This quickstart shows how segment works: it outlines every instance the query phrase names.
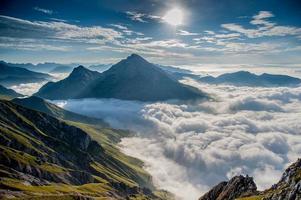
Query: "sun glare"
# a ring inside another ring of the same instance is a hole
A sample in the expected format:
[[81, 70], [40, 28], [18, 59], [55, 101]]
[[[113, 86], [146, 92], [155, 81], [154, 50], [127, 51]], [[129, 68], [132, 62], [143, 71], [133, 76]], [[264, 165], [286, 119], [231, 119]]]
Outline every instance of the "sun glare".
[[178, 8], [174, 8], [174, 9], [168, 11], [163, 18], [163, 20], [171, 25], [176, 26], [181, 25], [183, 22], [183, 12], [182, 10]]

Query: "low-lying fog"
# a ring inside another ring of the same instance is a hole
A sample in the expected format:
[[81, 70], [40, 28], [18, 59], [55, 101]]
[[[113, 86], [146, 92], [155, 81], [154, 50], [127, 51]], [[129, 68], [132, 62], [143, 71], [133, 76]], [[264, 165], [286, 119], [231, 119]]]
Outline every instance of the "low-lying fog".
[[153, 177], [154, 182], [158, 187], [171, 191], [182, 199], [197, 199], [213, 185], [239, 174], [247, 174], [254, 177], [259, 189], [265, 189], [277, 182], [287, 165], [296, 160], [301, 153], [301, 87], [293, 88], [280, 87], [276, 88], [262, 88], [223, 86], [200, 84], [189, 79], [184, 82], [200, 88], [214, 96], [217, 101], [206, 102], [186, 103], [175, 101], [160, 103], [146, 103], [131, 101], [125, 101], [113, 99], [91, 99], [60, 101], [54, 102], [60, 106], [71, 111], [91, 116], [103, 118], [114, 127], [119, 128], [131, 129], [137, 132], [137, 136], [132, 138], [125, 138], [119, 143], [122, 151], [132, 156], [139, 158], [145, 162], [145, 168]]

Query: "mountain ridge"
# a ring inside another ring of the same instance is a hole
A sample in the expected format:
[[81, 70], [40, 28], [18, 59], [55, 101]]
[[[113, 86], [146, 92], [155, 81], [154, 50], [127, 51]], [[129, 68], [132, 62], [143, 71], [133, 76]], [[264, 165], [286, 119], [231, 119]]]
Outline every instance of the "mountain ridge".
[[[77, 89], [76, 94], [70, 95], [65, 95], [70, 91], [62, 92], [60, 88], [60, 83], [71, 84], [66, 81], [68, 78], [57, 83], [49, 83], [43, 86], [35, 95], [45, 98], [54, 99], [86, 98], [113, 98], [127, 100], [150, 101], [159, 101], [171, 99], [189, 100], [192, 99], [201, 99], [207, 97], [207, 95], [201, 91], [193, 87], [181, 83], [167, 74], [166, 72], [153, 64], [150, 63], [140, 56], [136, 54], [132, 54], [111, 67], [106, 71], [100, 74], [97, 74], [96, 78], [92, 80], [84, 80], [86, 84], [83, 84]], [[69, 75], [72, 76], [76, 72], [74, 71]], [[59, 93], [64, 93], [64, 95], [56, 95]], [[97, 73], [91, 71], [88, 73]], [[67, 89], [70, 86], [66, 86]], [[53, 93], [50, 96], [49, 93]]]
[[4, 63], [5, 62], [0, 62], [0, 84], [1, 84], [6, 87], [23, 83], [31, 83], [47, 81], [51, 79], [52, 78], [50, 75], [38, 72], [31, 71], [27, 69], [23, 68], [10, 66]]
[[229, 84], [237, 86], [263, 86], [267, 87], [286, 86], [293, 86], [297, 85], [301, 83], [301, 79], [293, 77], [286, 75], [281, 75], [264, 73], [260, 75], [257, 75], [253, 73], [246, 71], [237, 71], [239, 72], [227, 73], [223, 74], [217, 77], [209, 76], [202, 77], [198, 79], [199, 81], [211, 84]]

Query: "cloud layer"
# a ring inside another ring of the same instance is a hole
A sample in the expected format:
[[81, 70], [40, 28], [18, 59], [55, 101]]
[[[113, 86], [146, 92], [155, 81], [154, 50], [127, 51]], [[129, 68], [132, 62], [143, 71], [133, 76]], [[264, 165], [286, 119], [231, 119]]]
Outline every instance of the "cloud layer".
[[154, 182], [158, 187], [169, 190], [183, 199], [196, 199], [212, 186], [237, 174], [247, 174], [254, 177], [259, 189], [263, 189], [269, 187], [278, 180], [285, 167], [291, 162], [295, 161], [301, 154], [301, 126], [300, 122], [301, 112], [301, 87], [293, 88], [257, 88], [226, 86], [220, 86], [200, 85], [188, 79], [186, 83], [195, 85], [212, 94], [216, 97], [217, 101], [207, 102], [199, 102], [192, 104], [186, 104], [182, 102], [169, 102], [148, 104], [130, 101], [89, 99], [83, 100], [71, 100], [63, 102], [63, 107], [76, 112], [104, 118], [114, 126], [120, 128], [127, 128], [137, 131], [137, 137], [123, 139], [120, 146], [125, 153], [141, 159], [145, 162], [145, 168], [152, 174]]

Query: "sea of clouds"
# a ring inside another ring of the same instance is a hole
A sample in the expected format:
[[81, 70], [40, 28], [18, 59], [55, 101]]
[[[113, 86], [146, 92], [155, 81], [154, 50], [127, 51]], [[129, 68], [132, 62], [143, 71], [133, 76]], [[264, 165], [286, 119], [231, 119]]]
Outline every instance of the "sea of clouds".
[[278, 181], [284, 169], [301, 155], [301, 86], [293, 88], [283, 87], [268, 88], [260, 87], [239, 87], [223, 85], [213, 85], [201, 84], [191, 80], [184, 80], [185, 83], [198, 87], [212, 96], [214, 100], [210, 101], [190, 102], [172, 101], [157, 103], [145, 103], [133, 101], [125, 101], [113, 99], [91, 99], [60, 101], [55, 101], [56, 104], [68, 110], [91, 116], [103, 118], [114, 127], [119, 128], [131, 129], [137, 132], [137, 136], [123, 139], [118, 146], [127, 154], [138, 158], [144, 161], [146, 170], [153, 176], [153, 181], [158, 187], [174, 193], [181, 199], [197, 199], [211, 187], [221, 181], [227, 180], [236, 175], [243, 174], [253, 176], [259, 189], [265, 189]]

